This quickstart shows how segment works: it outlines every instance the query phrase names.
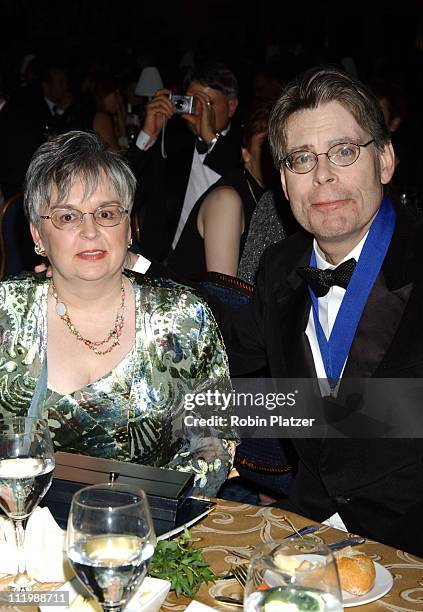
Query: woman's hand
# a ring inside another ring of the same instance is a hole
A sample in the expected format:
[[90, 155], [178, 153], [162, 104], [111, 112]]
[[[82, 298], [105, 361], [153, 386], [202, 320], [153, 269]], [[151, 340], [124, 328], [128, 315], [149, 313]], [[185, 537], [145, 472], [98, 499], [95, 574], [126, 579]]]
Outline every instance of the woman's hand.
[[51, 278], [52, 276], [52, 270], [51, 265], [48, 265], [44, 263], [42, 263], [35, 266], [34, 271], [37, 273], [41, 273], [45, 272], [47, 278]]

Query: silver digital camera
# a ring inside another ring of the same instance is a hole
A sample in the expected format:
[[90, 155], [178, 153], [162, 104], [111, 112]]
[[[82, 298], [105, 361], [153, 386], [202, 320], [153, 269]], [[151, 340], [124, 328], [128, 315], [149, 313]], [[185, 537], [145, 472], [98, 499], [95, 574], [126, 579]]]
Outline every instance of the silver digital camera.
[[193, 96], [185, 95], [171, 94], [170, 97], [171, 101], [175, 104], [175, 113], [180, 114], [184, 113], [191, 114], [195, 114], [195, 104]]

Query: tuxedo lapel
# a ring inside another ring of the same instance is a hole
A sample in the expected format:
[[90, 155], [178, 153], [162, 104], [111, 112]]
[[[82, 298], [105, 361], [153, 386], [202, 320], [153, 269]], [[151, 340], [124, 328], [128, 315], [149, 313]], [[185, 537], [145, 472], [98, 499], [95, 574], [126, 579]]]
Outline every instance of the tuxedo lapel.
[[418, 279], [420, 273], [413, 255], [413, 250], [410, 246], [410, 235], [412, 235], [412, 223], [414, 222], [398, 211], [396, 228], [384, 262], [367, 301], [354, 338], [344, 372], [343, 377], [369, 377], [374, 376], [384, 359], [401, 322], [406, 307], [414, 285], [414, 281]]
[[282, 346], [285, 354], [288, 371], [288, 376], [309, 378], [317, 376], [308, 339], [305, 333], [310, 312], [311, 304], [308, 287], [296, 272], [297, 268], [309, 264], [311, 249], [307, 248], [292, 265], [291, 271], [286, 278], [288, 289], [278, 289], [275, 295], [282, 337]]
[[288, 376], [304, 378], [316, 376], [310, 346], [305, 331], [307, 324], [311, 303], [306, 285], [303, 282], [294, 292], [287, 296], [277, 299], [280, 318], [280, 324], [282, 332], [282, 345], [286, 357], [288, 372]]
[[378, 277], [368, 299], [358, 326], [343, 375], [345, 377], [362, 377], [367, 378], [373, 376], [383, 360], [398, 328], [412, 289], [412, 282], [394, 291], [388, 291], [382, 272]]

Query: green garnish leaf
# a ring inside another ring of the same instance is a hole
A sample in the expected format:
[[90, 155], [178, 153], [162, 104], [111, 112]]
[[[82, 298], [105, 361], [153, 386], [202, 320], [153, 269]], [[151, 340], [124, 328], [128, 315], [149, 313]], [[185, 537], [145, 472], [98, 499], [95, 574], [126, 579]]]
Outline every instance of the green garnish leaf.
[[149, 567], [149, 575], [155, 577], [171, 581], [171, 589], [175, 591], [177, 597], [183, 595], [192, 598], [194, 598], [202, 583], [214, 582], [217, 578], [204, 558], [203, 554], [201, 549], [193, 547], [191, 532], [185, 528], [181, 536], [175, 540], [170, 541], [164, 540], [159, 541]]

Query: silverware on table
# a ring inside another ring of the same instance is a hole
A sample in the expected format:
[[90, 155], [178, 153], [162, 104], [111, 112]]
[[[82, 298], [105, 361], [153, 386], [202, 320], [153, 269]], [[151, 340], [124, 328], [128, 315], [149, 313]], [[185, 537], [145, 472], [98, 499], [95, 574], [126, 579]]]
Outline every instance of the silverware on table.
[[215, 600], [221, 603], [230, 605], [238, 607], [243, 607], [243, 601], [240, 599], [238, 599], [231, 597], [216, 595], [218, 596], [214, 596]]
[[323, 526], [321, 525], [309, 525], [297, 530], [297, 532], [284, 537], [283, 539], [285, 539], [289, 537], [297, 537], [314, 533], [320, 530]]
[[242, 588], [245, 588], [248, 572], [248, 565], [244, 564], [240, 564], [242, 565], [237, 565], [232, 567], [232, 573], [237, 582], [239, 583]]
[[362, 537], [358, 536], [354, 536], [354, 537], [344, 539], [334, 543], [330, 544], [328, 544], [328, 547], [333, 551], [339, 550], [345, 547], [359, 545], [365, 543], [366, 539]]

